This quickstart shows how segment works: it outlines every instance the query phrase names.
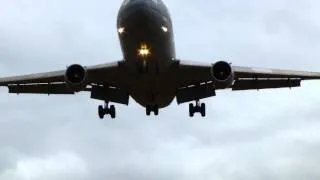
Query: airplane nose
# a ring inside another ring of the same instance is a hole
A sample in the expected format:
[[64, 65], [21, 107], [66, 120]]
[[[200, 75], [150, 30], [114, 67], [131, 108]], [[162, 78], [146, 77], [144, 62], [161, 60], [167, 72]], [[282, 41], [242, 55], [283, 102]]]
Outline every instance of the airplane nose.
[[118, 17], [123, 20], [126, 19], [126, 20], [131, 19], [131, 20], [146, 19], [141, 17], [149, 17], [148, 19], [153, 17], [157, 15], [157, 7], [153, 0], [131, 0], [131, 1], [124, 5], [120, 12]]
[[150, 1], [140, 0], [132, 0], [128, 5], [128, 7], [133, 8], [145, 7], [150, 6]]
[[127, 5], [128, 7], [132, 6], [130, 7], [145, 7], [143, 6], [147, 7], [151, 7], [156, 5], [158, 1], [159, 0], [131, 0]]

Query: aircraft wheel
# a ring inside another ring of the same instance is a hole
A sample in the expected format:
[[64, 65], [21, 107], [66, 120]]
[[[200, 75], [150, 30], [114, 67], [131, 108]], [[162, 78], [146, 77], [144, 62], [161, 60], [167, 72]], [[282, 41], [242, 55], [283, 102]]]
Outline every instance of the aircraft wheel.
[[159, 109], [157, 105], [155, 105], [154, 108], [154, 114], [157, 116], [159, 113]]
[[206, 107], [205, 103], [201, 103], [200, 110], [201, 116], [204, 117], [206, 116]]
[[194, 116], [194, 107], [192, 103], [190, 103], [189, 106], [189, 116], [192, 117]]
[[112, 119], [114, 119], [116, 116], [116, 112], [115, 107], [116, 106], [112, 105], [110, 107], [110, 114]]
[[100, 119], [103, 119], [105, 114], [105, 113], [104, 109], [102, 105], [101, 105], [99, 106], [98, 107], [98, 114]]
[[146, 115], [149, 116], [150, 116], [151, 112], [151, 107], [152, 106], [148, 105], [146, 107]]

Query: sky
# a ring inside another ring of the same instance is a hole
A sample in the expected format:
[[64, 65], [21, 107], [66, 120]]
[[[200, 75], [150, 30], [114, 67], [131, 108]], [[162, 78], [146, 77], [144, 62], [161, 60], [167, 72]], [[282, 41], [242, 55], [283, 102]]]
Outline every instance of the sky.
[[[318, 118], [320, 110], [320, 81], [302, 82], [302, 88], [235, 92], [229, 90], [218, 91], [216, 97], [203, 100], [207, 105], [207, 117], [188, 118], [188, 103], [178, 106], [175, 101], [167, 108], [161, 109], [159, 117], [145, 116], [145, 110], [131, 99], [129, 106], [117, 105], [117, 119], [100, 120], [97, 115], [97, 108], [102, 102], [91, 99], [88, 93], [80, 93], [74, 96], [18, 95], [8, 94], [6, 88], [0, 88], [0, 180], [67, 180], [71, 179], [86, 180], [103, 180], [107, 179], [130, 180], [164, 179], [187, 180], [228, 180], [245, 179], [318, 180], [320, 176], [320, 122]], [[316, 71], [320, 71], [320, 23], [318, 19], [320, 2], [316, 0], [270, 0], [266, 1], [248, 0], [196, 0], [165, 0], [173, 19], [177, 54], [179, 59], [203, 62], [228, 61], [236, 65]], [[0, 0], [0, 68], [1, 76], [6, 76], [63, 69], [68, 65], [75, 63], [90, 65], [120, 60], [122, 56], [116, 30], [116, 16], [122, 1], [46, 0]]]

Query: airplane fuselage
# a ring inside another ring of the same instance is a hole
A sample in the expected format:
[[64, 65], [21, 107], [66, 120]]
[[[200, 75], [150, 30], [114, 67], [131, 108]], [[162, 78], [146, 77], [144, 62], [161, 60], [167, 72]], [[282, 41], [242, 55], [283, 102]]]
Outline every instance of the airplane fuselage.
[[176, 88], [174, 84], [174, 78], [167, 77], [170, 75], [169, 70], [173, 59], [175, 59], [175, 53], [174, 38], [171, 18], [167, 8], [161, 0], [125, 0], [119, 10], [117, 22], [117, 29], [124, 60], [135, 78], [134, 82], [130, 90], [130, 94], [141, 106], [156, 105], [160, 108], [168, 106], [174, 98]]

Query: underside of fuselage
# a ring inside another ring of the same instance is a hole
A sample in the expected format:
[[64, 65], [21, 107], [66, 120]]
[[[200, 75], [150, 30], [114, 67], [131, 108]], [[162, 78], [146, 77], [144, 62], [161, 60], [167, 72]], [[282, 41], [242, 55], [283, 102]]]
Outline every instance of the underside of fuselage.
[[119, 11], [117, 23], [117, 28], [124, 60], [125, 60], [125, 65], [130, 72], [132, 81], [129, 93], [136, 102], [145, 107], [149, 105], [156, 105], [160, 108], [166, 107], [171, 103], [175, 96], [176, 84], [170, 72], [175, 54], [174, 42], [171, 18], [164, 4], [160, 1], [157, 3], [151, 0], [132, 0], [123, 4]]

